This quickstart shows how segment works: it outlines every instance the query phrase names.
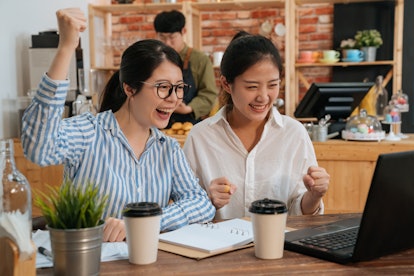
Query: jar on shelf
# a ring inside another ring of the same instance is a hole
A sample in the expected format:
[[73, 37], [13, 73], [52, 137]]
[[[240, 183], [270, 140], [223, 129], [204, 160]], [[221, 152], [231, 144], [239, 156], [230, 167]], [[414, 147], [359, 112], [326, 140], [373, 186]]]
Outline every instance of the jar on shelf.
[[409, 108], [408, 95], [404, 93], [403, 92], [402, 90], [398, 90], [398, 92], [392, 95], [391, 100], [392, 104], [397, 107], [400, 111], [401, 113], [410, 111], [409, 110]]
[[393, 141], [397, 141], [401, 140], [400, 133], [401, 135], [401, 112], [400, 110], [395, 103], [397, 103], [393, 100], [391, 100], [386, 108], [385, 107], [384, 114], [384, 119], [383, 123], [386, 124], [390, 125], [390, 127], [388, 135], [385, 140]]
[[365, 109], [361, 109], [359, 114], [351, 117], [346, 124], [345, 130], [342, 131], [342, 138], [346, 140], [369, 141], [379, 141], [385, 138], [385, 131], [382, 130], [382, 127], [376, 116], [368, 115]]
[[384, 110], [384, 120], [383, 122], [387, 124], [398, 123], [402, 122], [401, 121], [401, 112], [399, 108], [395, 105], [393, 100], [391, 100]]

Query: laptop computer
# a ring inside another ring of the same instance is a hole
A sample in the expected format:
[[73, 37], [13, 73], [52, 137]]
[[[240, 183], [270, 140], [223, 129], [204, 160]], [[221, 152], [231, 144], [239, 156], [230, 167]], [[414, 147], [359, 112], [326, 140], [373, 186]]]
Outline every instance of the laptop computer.
[[[285, 234], [285, 249], [288, 250], [339, 263], [346, 263], [371, 260], [389, 254], [414, 247], [414, 151], [407, 151], [394, 153], [380, 154], [377, 161], [363, 213], [356, 218], [347, 219], [320, 226], [291, 231]], [[335, 236], [346, 237], [354, 242], [342, 244]]]

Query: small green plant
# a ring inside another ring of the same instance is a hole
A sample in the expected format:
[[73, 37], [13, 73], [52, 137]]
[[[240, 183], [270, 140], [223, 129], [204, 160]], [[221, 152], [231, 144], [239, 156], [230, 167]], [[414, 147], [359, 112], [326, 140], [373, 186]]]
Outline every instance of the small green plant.
[[101, 219], [107, 200], [108, 196], [100, 197], [98, 188], [93, 186], [93, 185], [90, 181], [83, 187], [76, 188], [70, 179], [66, 179], [61, 187], [57, 187], [47, 186], [50, 192], [49, 196], [42, 192], [37, 193], [34, 201], [35, 205], [39, 207], [49, 227], [59, 229], [76, 229], [94, 227], [102, 223]]
[[382, 39], [381, 34], [378, 30], [372, 29], [368, 30], [365, 30], [359, 31], [358, 30], [354, 37], [356, 42], [356, 47], [360, 48], [363, 47], [371, 47], [369, 46], [377, 47], [381, 46], [383, 44], [383, 40]]

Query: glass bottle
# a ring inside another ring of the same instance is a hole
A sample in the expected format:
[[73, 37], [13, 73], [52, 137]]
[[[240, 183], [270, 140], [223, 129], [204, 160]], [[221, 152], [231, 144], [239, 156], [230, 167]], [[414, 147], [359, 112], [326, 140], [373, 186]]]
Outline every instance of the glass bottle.
[[[14, 157], [13, 140], [11, 139], [2, 139], [0, 142], [0, 177], [1, 181], [0, 186], [0, 226], [1, 232], [5, 237], [7, 234], [16, 238], [18, 236], [18, 241], [24, 242], [23, 248], [21, 247], [19, 248], [21, 252], [30, 253], [31, 245], [26, 242], [31, 240], [32, 222], [32, 216], [31, 193], [30, 186], [25, 176], [16, 169]], [[28, 255], [20, 254], [20, 257], [23, 258]], [[28, 248], [24, 248], [26, 246], [30, 246]]]
[[380, 75], [376, 77], [375, 86], [375, 105], [376, 113], [377, 117], [382, 118], [384, 118], [384, 111], [385, 107], [388, 105], [388, 94], [387, 90], [383, 86], [383, 77], [384, 76]]

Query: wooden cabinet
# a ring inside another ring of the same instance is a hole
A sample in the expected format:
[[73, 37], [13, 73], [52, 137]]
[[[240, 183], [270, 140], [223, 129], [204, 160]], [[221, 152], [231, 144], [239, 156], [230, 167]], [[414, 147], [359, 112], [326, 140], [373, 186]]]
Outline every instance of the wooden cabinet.
[[[414, 134], [410, 134], [407, 139], [399, 141], [384, 141], [379, 142], [353, 141], [348, 141], [336, 139], [329, 140], [325, 142], [313, 142], [317, 159], [319, 166], [324, 167], [330, 175], [330, 183], [327, 194], [324, 197], [325, 213], [329, 214], [342, 213], [359, 213], [363, 211], [378, 157], [381, 153], [388, 153], [414, 150]], [[183, 135], [170, 135], [183, 145], [186, 137]]]
[[307, 89], [311, 85], [302, 73], [302, 68], [319, 67], [329, 66], [327, 67], [340, 66], [346, 67], [355, 66], [364, 66], [389, 65], [390, 69], [384, 80], [384, 86], [393, 78], [393, 84], [392, 90], [395, 94], [402, 86], [402, 41], [404, 0], [395, 0], [395, 15], [394, 30], [393, 53], [393, 59], [383, 61], [351, 63], [353, 62], [341, 62], [330, 64], [315, 63], [311, 64], [296, 63], [295, 61], [300, 49], [298, 38], [299, 34], [299, 18], [298, 11], [301, 7], [312, 4], [320, 4], [325, 3], [330, 4], [341, 3], [376, 2], [383, 2], [387, 0], [300, 0], [286, 1], [286, 25], [287, 29], [286, 36], [286, 48], [286, 72], [292, 72], [286, 75], [286, 91], [293, 91], [293, 93], [286, 93], [285, 105], [286, 114], [292, 116], [295, 109], [299, 101], [299, 84], [302, 83]]
[[[31, 187], [32, 196], [32, 200], [36, 191], [48, 192], [47, 185], [54, 186], [60, 186], [63, 181], [63, 165], [55, 166], [41, 167], [33, 163], [25, 158], [20, 140], [14, 138], [14, 153], [16, 166], [19, 171], [27, 178], [29, 183]], [[42, 215], [40, 211], [37, 207], [33, 206], [32, 211], [32, 216], [35, 217]]]
[[392, 141], [370, 142], [349, 141], [339, 140], [329, 140], [325, 142], [313, 142], [319, 166], [323, 167], [327, 170], [331, 177], [328, 191], [324, 198], [325, 208], [325, 213], [350, 213], [363, 211], [377, 160], [379, 154], [386, 153], [414, 150], [414, 135], [409, 135], [409, 139], [405, 139], [396, 142]]

